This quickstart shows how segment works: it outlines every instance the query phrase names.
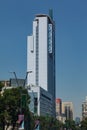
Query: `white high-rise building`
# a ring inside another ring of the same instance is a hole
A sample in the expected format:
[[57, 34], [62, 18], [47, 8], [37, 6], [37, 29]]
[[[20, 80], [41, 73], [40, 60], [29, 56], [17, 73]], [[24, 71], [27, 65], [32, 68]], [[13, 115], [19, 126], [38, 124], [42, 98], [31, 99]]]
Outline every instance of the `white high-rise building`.
[[27, 56], [27, 72], [31, 71], [33, 72], [29, 74], [28, 77], [27, 83], [30, 84], [37, 85], [35, 86], [40, 86], [44, 89], [51, 93], [54, 97], [55, 95], [55, 40], [54, 35], [55, 37], [54, 28], [54, 23], [51, 17], [50, 17], [46, 15], [40, 14], [41, 15], [36, 15], [36, 16], [33, 22], [33, 32], [32, 36], [28, 36]]
[[47, 91], [52, 95], [54, 100], [54, 104], [53, 106], [55, 109], [55, 29], [54, 22], [52, 16], [52, 12], [50, 12], [50, 16], [44, 14], [40, 14], [36, 15], [36, 16], [33, 22], [33, 34], [27, 38], [27, 72], [28, 72], [32, 71], [33, 72], [28, 74], [27, 83], [28, 85], [32, 84], [36, 86], [40, 86]]

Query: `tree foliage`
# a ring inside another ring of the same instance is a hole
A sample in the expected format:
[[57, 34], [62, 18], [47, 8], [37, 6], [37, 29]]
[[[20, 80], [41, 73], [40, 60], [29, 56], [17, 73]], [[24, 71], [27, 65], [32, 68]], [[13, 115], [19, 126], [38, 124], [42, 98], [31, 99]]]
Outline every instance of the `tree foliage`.
[[[30, 130], [34, 129], [35, 123], [35, 122], [38, 118], [40, 121], [40, 129], [43, 130], [60, 130], [60, 128], [64, 128], [62, 127], [69, 129], [71, 128], [72, 130], [76, 130], [75, 123], [73, 120], [66, 120], [65, 124], [63, 124], [63, 123], [59, 121], [54, 118], [47, 115], [48, 116], [36, 116], [32, 113], [29, 110], [30, 97], [29, 96], [27, 90], [21, 87], [17, 87], [19, 88], [5, 89], [3, 95], [0, 94], [0, 130], [4, 130], [5, 128], [3, 127], [11, 125], [13, 126], [13, 130], [14, 130], [15, 127], [17, 123], [19, 113], [20, 114], [24, 114], [25, 128], [26, 130]], [[85, 119], [85, 120], [81, 122], [81, 126], [82, 130], [86, 130], [87, 128], [87, 119]], [[22, 100], [22, 96], [25, 95], [26, 95], [26, 98], [24, 98], [23, 102]], [[24, 100], [26, 99], [26, 101]]]
[[43, 130], [60, 130], [60, 129], [63, 125], [64, 124], [54, 118], [49, 116], [33, 116], [33, 125], [32, 129], [34, 129], [35, 121], [39, 119], [40, 123], [40, 129]]
[[76, 128], [75, 121], [73, 120], [66, 120], [64, 126], [64, 128], [75, 130], [76, 130]]
[[1, 81], [0, 84], [0, 91], [3, 89], [1, 88], [5, 86], [4, 85]]
[[[16, 125], [16, 123], [18, 119], [18, 115], [22, 112], [24, 114], [26, 114], [26, 112], [29, 113], [29, 109], [28, 105], [29, 107], [30, 98], [26, 89], [21, 88], [23, 87], [17, 87], [19, 88], [6, 89], [3, 94], [4, 95], [0, 95], [0, 125], [3, 130], [4, 128], [4, 126], [8, 125], [6, 126], [12, 125], [13, 127], [13, 129]], [[26, 110], [24, 111], [25, 108], [22, 107], [21, 102], [21, 98], [22, 94], [26, 94], [27, 99], [26, 100], [27, 104], [26, 105]]]
[[81, 130], [87, 130], [87, 118], [85, 118], [85, 119], [81, 121]]

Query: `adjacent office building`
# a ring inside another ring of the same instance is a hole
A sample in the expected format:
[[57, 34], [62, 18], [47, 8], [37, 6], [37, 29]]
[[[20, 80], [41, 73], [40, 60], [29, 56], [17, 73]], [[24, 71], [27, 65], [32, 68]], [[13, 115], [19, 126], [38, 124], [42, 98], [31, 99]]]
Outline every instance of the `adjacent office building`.
[[30, 99], [30, 106], [29, 104], [30, 110], [31, 112], [35, 114], [33, 115], [39, 115], [39, 116], [41, 115], [46, 116], [50, 116], [48, 115], [53, 116], [54, 116], [53, 109], [54, 111], [53, 104], [53, 100], [52, 95], [47, 92], [47, 91], [42, 88], [38, 86], [29, 86], [28, 91], [29, 94], [31, 98]]
[[56, 117], [57, 117], [61, 116], [62, 112], [62, 100], [59, 98], [57, 98], [56, 101]]
[[57, 98], [56, 101], [56, 119], [57, 119], [63, 122], [64, 124], [65, 120], [73, 120], [73, 103], [71, 102], [61, 102], [63, 101], [59, 98]]
[[62, 113], [64, 113], [66, 118], [66, 120], [73, 120], [73, 103], [71, 102], [62, 102]]
[[53, 101], [53, 107], [55, 112], [55, 27], [52, 14], [52, 11], [50, 11], [50, 15], [42, 14], [37, 14], [33, 22], [33, 31], [32, 35], [27, 37], [27, 72], [31, 72], [33, 73], [28, 73], [28, 77], [27, 84], [28, 85], [40, 86], [41, 87], [50, 94], [52, 95]]
[[66, 119], [65, 116], [65, 114], [62, 114], [62, 100], [59, 98], [57, 98], [56, 101], [56, 119], [64, 123]]
[[86, 95], [86, 99], [82, 104], [82, 119], [85, 119], [87, 116], [87, 97]]

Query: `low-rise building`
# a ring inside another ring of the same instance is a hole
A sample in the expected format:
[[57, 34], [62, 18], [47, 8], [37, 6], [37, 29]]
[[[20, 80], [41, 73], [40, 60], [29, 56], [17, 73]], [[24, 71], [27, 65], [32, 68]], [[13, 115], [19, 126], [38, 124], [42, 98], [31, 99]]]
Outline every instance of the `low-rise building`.
[[54, 112], [53, 103], [53, 99], [52, 95], [42, 88], [38, 86], [36, 86], [30, 85], [32, 86], [28, 86], [27, 90], [28, 88], [28, 92], [31, 98], [31, 101], [29, 107], [30, 107], [30, 111], [36, 115], [42, 116], [40, 115], [45, 116], [53, 116], [54, 117], [55, 116]]

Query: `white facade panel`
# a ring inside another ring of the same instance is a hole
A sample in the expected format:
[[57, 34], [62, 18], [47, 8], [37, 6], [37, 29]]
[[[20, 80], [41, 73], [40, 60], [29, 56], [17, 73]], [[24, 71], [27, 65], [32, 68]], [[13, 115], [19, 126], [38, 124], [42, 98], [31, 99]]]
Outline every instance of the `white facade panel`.
[[33, 36], [29, 36], [30, 49], [30, 50], [33, 54], [34, 50], [34, 47]]
[[47, 17], [43, 17], [45, 18], [42, 17], [40, 18], [39, 19], [39, 84], [41, 87], [42, 85], [44, 89], [47, 90], [48, 90], [47, 87], [47, 51], [48, 53], [47, 48], [47, 44], [48, 46], [47, 42], [48, 38], [46, 37], [48, 36], [47, 32], [48, 34], [47, 29]]
[[33, 71], [31, 72], [33, 73], [28, 73], [28, 79], [30, 80], [27, 80], [27, 84], [32, 84], [34, 81], [34, 75], [33, 77], [34, 73], [34, 49], [33, 36], [28, 36], [27, 39], [27, 72]]

